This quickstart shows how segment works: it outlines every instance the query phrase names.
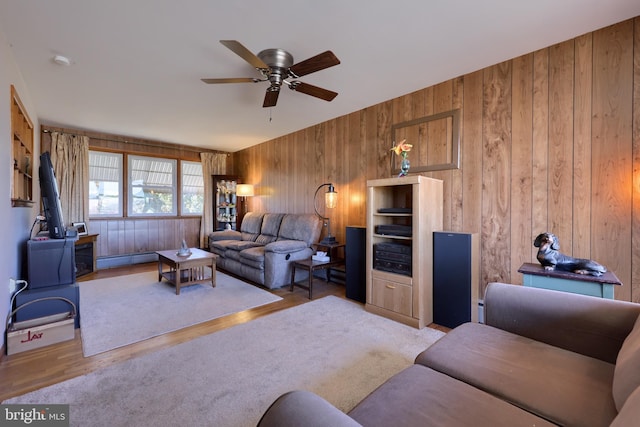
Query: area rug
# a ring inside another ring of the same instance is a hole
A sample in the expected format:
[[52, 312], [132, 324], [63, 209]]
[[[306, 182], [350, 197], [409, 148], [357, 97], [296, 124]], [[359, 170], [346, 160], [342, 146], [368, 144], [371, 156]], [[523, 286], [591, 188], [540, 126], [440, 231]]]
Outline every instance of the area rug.
[[348, 411], [388, 378], [411, 364], [418, 354], [442, 336], [442, 332], [427, 328], [419, 330], [367, 312], [359, 304], [333, 296], [323, 298], [272, 314], [169, 348], [118, 364], [2, 402], [13, 404], [70, 404], [70, 421], [72, 426], [204, 426], [231, 427], [254, 426], [271, 403], [282, 393], [295, 389], [311, 390], [323, 397], [343, 411]]
[[209, 285], [199, 284], [181, 288], [180, 295], [175, 295], [175, 287], [164, 280], [158, 282], [158, 272], [146, 272], [112, 278], [99, 279], [80, 283], [80, 316], [83, 353], [86, 357], [196, 324], [251, 308], [282, 300], [277, 296], [220, 272], [216, 272], [216, 288]]

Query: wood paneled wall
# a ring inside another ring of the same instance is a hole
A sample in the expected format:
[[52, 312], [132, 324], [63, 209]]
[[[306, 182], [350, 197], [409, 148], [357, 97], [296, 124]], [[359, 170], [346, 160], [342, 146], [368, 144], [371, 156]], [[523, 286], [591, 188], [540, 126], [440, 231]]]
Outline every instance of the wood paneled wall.
[[235, 170], [246, 182], [256, 184], [256, 196], [248, 200], [249, 210], [276, 212], [313, 212], [313, 192], [323, 182], [333, 182], [339, 194], [338, 207], [327, 213], [331, 219], [332, 233], [344, 242], [346, 225], [365, 225], [366, 180], [390, 176], [391, 125], [459, 107], [462, 111], [461, 138], [461, 168], [424, 174], [444, 181], [444, 229], [481, 234], [481, 291], [489, 281], [523, 283], [517, 270], [523, 262], [535, 262], [534, 236], [549, 230], [560, 238], [562, 252], [599, 261], [615, 273], [624, 285], [616, 290], [616, 298], [640, 303], [640, 18], [635, 18], [582, 36], [358, 111], [235, 153]]
[[173, 217], [164, 219], [160, 218], [138, 219], [131, 218], [104, 220], [92, 220], [90, 224], [90, 233], [100, 233], [97, 242], [97, 257], [141, 253], [180, 248], [182, 239], [185, 239], [189, 247], [199, 247], [200, 217]]

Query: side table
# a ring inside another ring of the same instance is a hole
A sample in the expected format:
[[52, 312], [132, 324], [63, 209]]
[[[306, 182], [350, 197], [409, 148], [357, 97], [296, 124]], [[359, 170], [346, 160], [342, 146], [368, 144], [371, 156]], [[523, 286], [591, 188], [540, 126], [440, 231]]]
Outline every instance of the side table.
[[[312, 299], [313, 271], [326, 270], [327, 274], [327, 282], [331, 280], [330, 268], [335, 267], [344, 263], [344, 260], [339, 258], [334, 258], [327, 261], [315, 261], [312, 259], [301, 260], [292, 262], [291, 282], [290, 287], [291, 293], [294, 289], [294, 285], [300, 287], [309, 291], [309, 299]], [[297, 268], [303, 269], [309, 272], [308, 285], [306, 286], [295, 283], [295, 272]]]
[[583, 275], [570, 272], [553, 270], [546, 270], [541, 265], [532, 263], [524, 263], [517, 272], [523, 273], [523, 285], [526, 286], [562, 291], [609, 299], [614, 299], [614, 287], [622, 284], [613, 272], [609, 271], [599, 277], [587, 275]]
[[[313, 244], [312, 247], [316, 250], [326, 251], [330, 259], [340, 259], [344, 262], [335, 266], [325, 269], [325, 281], [329, 281], [329, 277], [332, 272], [338, 274], [334, 276], [334, 283], [344, 284], [345, 269], [344, 269], [346, 254], [346, 244], [337, 242], [326, 244], [319, 242]], [[342, 279], [342, 282], [336, 282], [336, 276], [339, 280]], [[335, 268], [340, 267], [342, 268]]]
[[333, 259], [334, 257], [339, 258], [338, 250], [341, 248], [345, 248], [346, 245], [343, 243], [339, 243], [337, 242], [329, 244], [325, 244], [318, 242], [319, 243], [315, 243], [311, 246], [315, 247], [316, 251], [319, 249], [321, 250], [325, 250], [327, 251], [329, 256]]

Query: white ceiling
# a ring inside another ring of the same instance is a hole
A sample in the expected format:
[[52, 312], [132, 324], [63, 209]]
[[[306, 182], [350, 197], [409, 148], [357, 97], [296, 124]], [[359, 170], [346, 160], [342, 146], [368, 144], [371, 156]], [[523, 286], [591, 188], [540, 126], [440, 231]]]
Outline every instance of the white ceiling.
[[[640, 0], [345, 0], [257, 1], [243, 0], [0, 0], [0, 30], [5, 34], [30, 93], [40, 123], [103, 132], [233, 152], [408, 93], [639, 15]], [[260, 77], [250, 65], [218, 42], [222, 39], [236, 39], [254, 53], [267, 48], [286, 48], [297, 62], [331, 49], [342, 64], [305, 76], [299, 80], [338, 92], [338, 98], [328, 102], [283, 88], [276, 108], [261, 108], [267, 83], [206, 85], [199, 79], [215, 77]], [[73, 62], [68, 68], [55, 64], [51, 58], [61, 53]]]

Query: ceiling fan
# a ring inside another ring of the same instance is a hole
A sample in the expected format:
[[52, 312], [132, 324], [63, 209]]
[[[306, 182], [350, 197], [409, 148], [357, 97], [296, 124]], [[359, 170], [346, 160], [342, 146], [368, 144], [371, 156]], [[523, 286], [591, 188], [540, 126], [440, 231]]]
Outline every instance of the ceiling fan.
[[266, 49], [255, 55], [239, 42], [235, 40], [220, 40], [220, 43], [235, 53], [255, 68], [261, 74], [262, 78], [206, 78], [201, 80], [208, 84], [233, 83], [254, 83], [267, 81], [271, 84], [266, 91], [263, 107], [272, 107], [276, 105], [281, 86], [285, 84], [292, 90], [331, 102], [338, 94], [332, 91], [295, 80], [300, 77], [340, 64], [338, 58], [330, 51], [326, 51], [303, 61], [293, 64], [293, 56], [288, 52], [282, 49]]

